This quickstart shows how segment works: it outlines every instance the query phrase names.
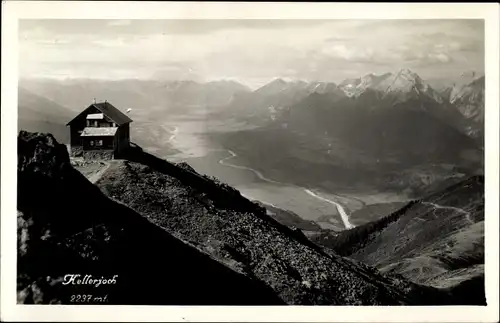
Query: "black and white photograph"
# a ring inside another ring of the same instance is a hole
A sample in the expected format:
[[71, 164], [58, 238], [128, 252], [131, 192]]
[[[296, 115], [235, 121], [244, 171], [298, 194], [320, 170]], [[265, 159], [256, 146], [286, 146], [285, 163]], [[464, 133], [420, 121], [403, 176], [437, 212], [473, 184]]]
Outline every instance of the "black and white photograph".
[[498, 129], [486, 128], [488, 73], [499, 73], [487, 68], [487, 30], [486, 19], [444, 18], [282, 18], [184, 18], [179, 14], [177, 18], [19, 18], [16, 30], [16, 119], [8, 122], [14, 127], [17, 164], [16, 187], [10, 185], [16, 209], [15, 296], [15, 305], [70, 305], [85, 308], [116, 306], [361, 306], [498, 307], [487, 297], [485, 277], [499, 274], [486, 269], [485, 258], [498, 259], [498, 249], [485, 249], [485, 223], [499, 215], [486, 212], [485, 203], [496, 204], [490, 209], [498, 211], [498, 195], [485, 193], [488, 176], [498, 184], [498, 164], [490, 174], [484, 169], [489, 157], [498, 163], [498, 147], [487, 147], [488, 135], [498, 134]]

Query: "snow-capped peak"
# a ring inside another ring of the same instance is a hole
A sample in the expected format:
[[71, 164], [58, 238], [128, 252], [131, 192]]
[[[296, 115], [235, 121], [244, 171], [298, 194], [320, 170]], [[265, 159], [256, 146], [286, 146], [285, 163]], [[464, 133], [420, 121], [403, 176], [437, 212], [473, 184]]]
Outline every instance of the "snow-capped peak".
[[479, 75], [474, 71], [469, 71], [461, 74], [461, 75], [454, 83], [451, 89], [450, 95], [449, 98], [451, 103], [452, 103], [457, 100], [457, 98], [460, 94], [467, 87], [473, 82], [478, 79], [482, 77]]
[[324, 82], [316, 81], [308, 84], [307, 89], [309, 92], [314, 93], [318, 93], [322, 94], [327, 93], [332, 93], [337, 92], [339, 91], [338, 87], [335, 83], [331, 82]]
[[387, 78], [382, 82], [379, 85], [379, 89], [382, 90], [380, 87], [385, 87], [387, 84], [387, 88], [385, 90], [386, 93], [396, 91], [405, 91], [403, 92], [416, 91], [418, 94], [422, 91], [427, 91], [429, 86], [424, 82], [422, 80], [417, 74], [406, 68], [401, 69], [401, 70]]
[[371, 73], [357, 79], [347, 80], [341, 83], [341, 88], [348, 96], [357, 97], [369, 89], [381, 92], [385, 95], [396, 94], [405, 94], [405, 98], [408, 94], [425, 95], [429, 96], [439, 102], [443, 100], [427, 83], [422, 80], [418, 74], [407, 68], [403, 68], [394, 73], [387, 73], [378, 75]]
[[257, 89], [255, 92], [266, 93], [270, 94], [271, 93], [277, 93], [284, 90], [288, 86], [288, 82], [287, 82], [281, 78], [277, 78], [275, 79], [269, 83]]
[[484, 122], [485, 92], [485, 80], [484, 75], [475, 79], [467, 85], [463, 86], [459, 92], [457, 92], [455, 96], [451, 98], [451, 103], [456, 106], [461, 113], [467, 118], [473, 120], [477, 122]]
[[362, 93], [368, 89], [375, 89], [378, 85], [378, 84], [382, 82], [392, 74], [388, 73], [378, 75], [371, 73], [358, 78], [347, 80], [341, 83], [339, 87], [349, 96], [358, 96]]

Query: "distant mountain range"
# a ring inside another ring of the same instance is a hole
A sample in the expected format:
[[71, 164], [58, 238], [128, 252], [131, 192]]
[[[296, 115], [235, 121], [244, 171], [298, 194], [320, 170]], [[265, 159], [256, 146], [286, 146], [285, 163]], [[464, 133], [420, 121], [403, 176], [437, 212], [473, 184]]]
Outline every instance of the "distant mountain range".
[[18, 129], [27, 129], [31, 131], [42, 132], [51, 132], [56, 138], [62, 142], [69, 142], [69, 131], [65, 125], [73, 116], [72, 111], [44, 97], [35, 94], [19, 86], [18, 93]]
[[210, 111], [223, 109], [223, 116], [228, 115], [239, 118], [244, 118], [260, 124], [269, 120], [275, 120], [282, 111], [315, 93], [324, 95], [333, 102], [347, 98], [358, 98], [364, 93], [372, 93], [378, 100], [392, 98], [391, 104], [416, 98], [425, 98], [459, 111], [472, 124], [462, 124], [466, 132], [477, 137], [480, 133], [484, 111], [484, 77], [473, 72], [463, 73], [461, 78], [445, 83], [441, 80], [439, 88], [435, 89], [417, 74], [407, 69], [402, 69], [396, 72], [377, 75], [372, 73], [356, 78], [345, 80], [337, 85], [333, 82], [324, 82], [288, 81], [278, 78], [253, 91], [246, 86], [234, 81], [221, 80], [204, 83], [186, 80], [180, 81], [136, 80], [114, 80], [76, 79], [63, 80], [47, 79], [20, 79], [20, 87], [32, 93], [46, 98], [73, 111], [79, 111], [94, 99], [110, 101], [123, 108], [169, 111], [191, 107], [202, 106]]
[[140, 119], [157, 120], [168, 117], [169, 113], [181, 113], [187, 109], [199, 109], [203, 111], [209, 107], [224, 106], [230, 102], [237, 93], [250, 91], [250, 89], [238, 83], [231, 81], [217, 81], [206, 83], [199, 83], [191, 81], [174, 81], [162, 82], [158, 81], [126, 80], [112, 81], [87, 79], [65, 80], [33, 79], [24, 79], [19, 82], [19, 116], [20, 128], [31, 131], [52, 132], [60, 142], [68, 142], [69, 136], [65, 128], [65, 124], [85, 108], [92, 103], [94, 98], [100, 101], [107, 100], [124, 112], [128, 109], [132, 109], [134, 120]]
[[[431, 156], [427, 153], [450, 153], [449, 141], [454, 140], [462, 148], [474, 148], [473, 142], [460, 134], [473, 125], [461, 114], [459, 110], [446, 101], [417, 75], [408, 70], [402, 70], [395, 74], [386, 74], [379, 76], [370, 75], [339, 87], [345, 91], [346, 96], [332, 100], [331, 95], [313, 93], [290, 107], [281, 120], [289, 129], [318, 136], [326, 134], [330, 137], [335, 137], [352, 146], [383, 155], [393, 154], [399, 151], [403, 152], [401, 157], [419, 157], [423, 151], [426, 157]], [[446, 142], [447, 148], [434, 146]], [[412, 152], [407, 152], [407, 147], [411, 147]]]
[[[418, 195], [421, 187], [437, 180], [444, 180], [457, 174], [472, 175], [483, 168], [482, 125], [466, 115], [463, 111], [478, 111], [476, 115], [484, 114], [484, 101], [480, 100], [484, 91], [484, 78], [477, 78], [462, 89], [452, 100], [433, 88], [415, 73], [405, 68], [397, 72], [379, 75], [369, 74], [359, 78], [344, 81], [338, 85], [331, 83], [317, 91], [314, 84], [299, 81], [289, 82], [278, 79], [255, 91], [236, 98], [229, 106], [225, 113], [261, 125], [258, 129], [215, 135], [213, 140], [238, 153], [242, 162], [282, 181], [293, 181], [301, 185], [311, 185], [315, 183], [325, 183], [324, 189], [331, 190], [336, 185], [343, 187], [369, 184], [379, 189], [406, 190]], [[335, 179], [333, 184], [328, 182], [330, 178]]]
[[[122, 110], [133, 109], [136, 120], [142, 118], [155, 121], [176, 114], [181, 114], [187, 109], [197, 109], [208, 117], [222, 120], [237, 119], [262, 127], [257, 135], [253, 132], [236, 133], [236, 138], [224, 141], [232, 146], [231, 141], [243, 143], [238, 146], [251, 145], [261, 133], [284, 140], [275, 143], [278, 147], [277, 153], [283, 153], [284, 147], [290, 147], [300, 159], [314, 151], [314, 158], [331, 164], [333, 160], [344, 163], [360, 162], [379, 166], [384, 162], [392, 165], [400, 162], [416, 164], [423, 162], [451, 162], [461, 158], [480, 160], [477, 150], [483, 146], [484, 120], [484, 76], [466, 73], [459, 82], [451, 83], [448, 88], [436, 90], [417, 74], [406, 68], [393, 73], [373, 74], [346, 80], [337, 85], [332, 82], [285, 81], [279, 78], [253, 91], [241, 84], [233, 81], [217, 81], [205, 83], [190, 81], [124, 80], [111, 81], [86, 79], [64, 80], [31, 79], [21, 80], [19, 95], [20, 120], [44, 120], [43, 126], [27, 124], [26, 129], [35, 131], [57, 129], [52, 131], [62, 141], [67, 140], [60, 135], [62, 126], [75, 114], [92, 102], [93, 98], [110, 101]], [[362, 162], [358, 156], [364, 156]]]
[[275, 120], [278, 115], [285, 109], [291, 105], [303, 99], [312, 93], [319, 93], [327, 95], [339, 96], [343, 96], [343, 92], [339, 89], [335, 83], [329, 82], [286, 81], [280, 78], [278, 78], [254, 91], [241, 93], [232, 100], [223, 112], [223, 114], [233, 117], [246, 119], [258, 124], [262, 124], [269, 120]]
[[443, 98], [415, 73], [408, 69], [402, 69], [396, 73], [387, 73], [380, 75], [369, 74], [359, 78], [345, 81], [340, 84], [340, 88], [350, 97], [357, 97], [368, 90], [374, 90], [382, 93], [382, 97], [389, 95], [397, 96], [402, 100], [407, 99], [413, 96], [420, 96], [425, 95], [430, 97], [440, 103], [443, 102]]
[[41, 79], [24, 79], [20, 81], [20, 86], [32, 92], [54, 101], [75, 111], [79, 111], [90, 103], [95, 97], [98, 101], [108, 100], [121, 109], [125, 110], [129, 108], [136, 110], [145, 109], [160, 108], [165, 112], [177, 108], [185, 108], [191, 106], [211, 106], [228, 104], [236, 93], [251, 91], [248, 87], [233, 81], [216, 81], [205, 83], [200, 83], [192, 81], [172, 81], [138, 80], [134, 79], [126, 80], [71, 79], [67, 80]]
[[419, 106], [443, 121], [451, 124], [471, 136], [478, 139], [482, 134], [482, 119], [484, 115], [484, 76], [479, 76], [474, 73], [466, 73], [457, 81], [451, 82], [445, 87], [436, 90], [416, 73], [408, 69], [402, 69], [394, 73], [386, 73], [378, 75], [371, 73], [358, 78], [347, 79], [337, 85], [332, 82], [322, 82], [286, 81], [282, 79], [276, 79], [252, 92], [246, 92], [238, 96], [230, 103], [226, 112], [233, 116], [245, 118], [261, 125], [277, 119], [279, 115], [295, 104], [299, 104], [309, 96], [319, 94], [325, 96], [325, 101], [352, 106], [352, 102], [347, 103], [346, 97], [359, 101], [360, 106], [368, 104], [379, 107], [389, 107], [410, 101], [412, 108]]
[[484, 140], [484, 129], [485, 107], [485, 79], [484, 76], [474, 80], [470, 83], [463, 86], [455, 93], [452, 92], [452, 96], [450, 98], [450, 102], [459, 109], [460, 112], [469, 120], [473, 121], [472, 127], [468, 129], [468, 134], [480, 139]]

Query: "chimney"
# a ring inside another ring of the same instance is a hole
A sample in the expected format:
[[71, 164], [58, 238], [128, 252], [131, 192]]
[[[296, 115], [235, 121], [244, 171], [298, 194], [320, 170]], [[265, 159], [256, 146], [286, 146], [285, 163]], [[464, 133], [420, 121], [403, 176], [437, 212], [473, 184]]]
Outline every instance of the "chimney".
[[93, 103], [96, 104], [96, 98], [93, 98]]

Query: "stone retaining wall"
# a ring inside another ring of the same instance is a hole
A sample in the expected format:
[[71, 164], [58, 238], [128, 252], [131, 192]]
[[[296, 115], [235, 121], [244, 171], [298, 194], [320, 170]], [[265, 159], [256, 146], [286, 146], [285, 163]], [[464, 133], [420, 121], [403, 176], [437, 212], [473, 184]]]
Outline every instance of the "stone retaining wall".
[[83, 154], [84, 160], [109, 160], [113, 159], [113, 151], [111, 150], [94, 150], [90, 151], [84, 151]]
[[73, 157], [81, 157], [83, 153], [83, 150], [81, 146], [71, 146], [70, 151], [70, 156]]

